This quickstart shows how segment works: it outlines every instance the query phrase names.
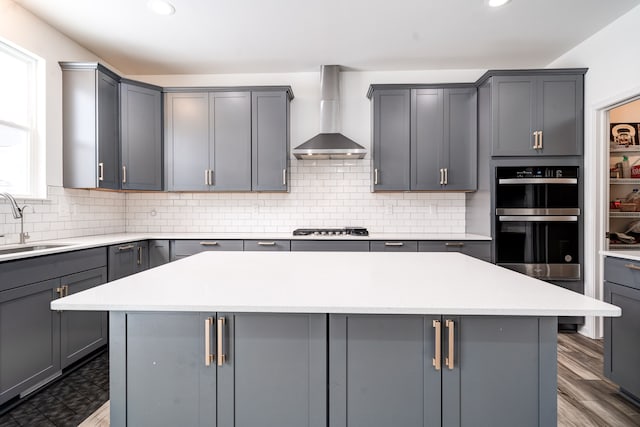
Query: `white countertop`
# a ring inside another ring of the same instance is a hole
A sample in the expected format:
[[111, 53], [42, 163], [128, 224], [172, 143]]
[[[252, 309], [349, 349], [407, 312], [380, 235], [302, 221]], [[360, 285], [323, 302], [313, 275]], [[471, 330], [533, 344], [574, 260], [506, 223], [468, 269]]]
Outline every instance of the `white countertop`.
[[50, 306], [56, 310], [162, 311], [347, 313], [477, 315], [570, 316], [578, 315], [619, 316], [621, 311], [617, 307], [459, 253], [351, 253], [329, 252], [205, 252], [124, 278], [77, 294], [53, 301]]
[[[248, 240], [252, 239], [285, 240], [365, 240], [369, 241], [378, 240], [445, 240], [449, 241], [454, 240], [465, 241], [470, 240], [491, 241], [490, 237], [479, 235], [463, 233], [438, 234], [410, 233], [373, 233], [368, 236], [294, 236], [290, 233], [123, 233], [119, 234], [100, 235], [53, 240], [28, 242], [27, 245], [41, 245], [52, 244], [65, 245], [60, 247], [0, 255], [0, 262], [37, 256], [46, 255], [96, 247], [112, 245], [141, 240], [156, 239], [198, 239], [202, 240], [215, 239], [235, 239]], [[0, 249], [8, 248], [21, 245], [4, 245]]]
[[601, 251], [600, 254], [604, 256], [609, 256], [631, 260], [640, 261], [640, 250], [610, 250], [606, 251]]

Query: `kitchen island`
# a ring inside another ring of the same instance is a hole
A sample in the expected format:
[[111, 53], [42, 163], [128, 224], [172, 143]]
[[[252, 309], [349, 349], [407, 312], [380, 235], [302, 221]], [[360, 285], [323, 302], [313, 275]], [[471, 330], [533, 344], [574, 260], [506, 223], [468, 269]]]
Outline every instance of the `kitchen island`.
[[223, 252], [200, 254], [51, 302], [52, 310], [106, 310], [110, 312], [111, 425], [324, 426], [526, 425], [539, 426], [556, 425], [556, 315], [620, 316], [619, 308], [458, 253], [285, 253]]

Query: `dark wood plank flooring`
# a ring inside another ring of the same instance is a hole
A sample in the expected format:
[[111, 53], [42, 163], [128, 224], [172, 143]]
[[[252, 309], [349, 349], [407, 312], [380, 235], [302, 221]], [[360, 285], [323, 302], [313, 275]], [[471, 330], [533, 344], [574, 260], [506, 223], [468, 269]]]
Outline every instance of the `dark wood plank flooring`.
[[636, 406], [617, 393], [618, 387], [603, 376], [603, 340], [592, 340], [579, 334], [571, 334], [559, 333], [558, 338], [558, 425], [564, 427], [609, 427], [640, 426], [640, 407]]

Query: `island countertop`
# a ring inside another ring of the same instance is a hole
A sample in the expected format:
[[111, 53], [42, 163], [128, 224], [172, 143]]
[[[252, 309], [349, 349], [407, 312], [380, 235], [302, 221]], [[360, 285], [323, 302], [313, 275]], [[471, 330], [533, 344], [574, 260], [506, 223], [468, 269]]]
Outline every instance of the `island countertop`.
[[501, 315], [530, 316], [570, 316], [575, 315], [620, 316], [621, 310], [617, 307], [459, 253], [368, 253], [310, 252], [205, 252], [53, 301], [50, 307], [55, 310], [236, 312], [325, 313]]

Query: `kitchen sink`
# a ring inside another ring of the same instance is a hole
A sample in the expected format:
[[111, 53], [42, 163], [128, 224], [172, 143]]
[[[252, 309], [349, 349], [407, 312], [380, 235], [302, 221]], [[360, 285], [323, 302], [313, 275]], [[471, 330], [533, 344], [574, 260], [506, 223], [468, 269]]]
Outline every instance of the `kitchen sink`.
[[47, 249], [69, 246], [69, 244], [34, 244], [30, 245], [25, 245], [6, 247], [4, 248], [0, 247], [0, 255], [5, 255], [17, 253], [28, 252]]

